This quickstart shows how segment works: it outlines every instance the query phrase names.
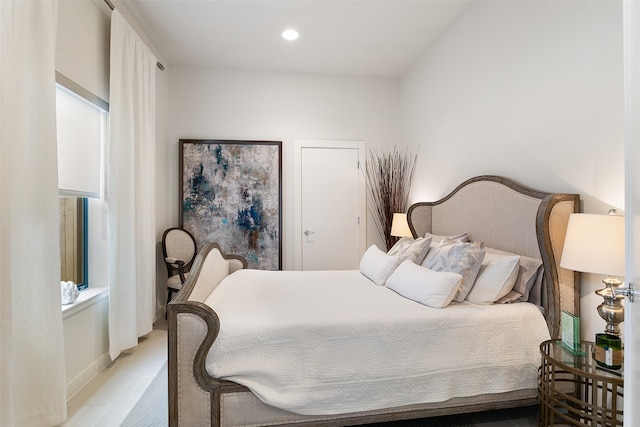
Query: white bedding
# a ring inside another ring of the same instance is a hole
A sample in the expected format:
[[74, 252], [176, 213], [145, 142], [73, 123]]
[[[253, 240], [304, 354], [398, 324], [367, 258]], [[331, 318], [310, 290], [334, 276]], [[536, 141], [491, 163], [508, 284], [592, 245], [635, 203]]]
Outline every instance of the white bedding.
[[207, 371], [216, 378], [230, 380], [248, 387], [262, 402], [296, 413], [312, 415], [336, 414], [447, 400], [451, 398], [536, 388], [537, 369], [540, 363], [539, 343], [550, 338], [545, 321], [538, 308], [528, 303], [490, 305], [454, 304], [444, 309], [431, 308], [407, 299], [384, 287], [377, 286], [357, 271], [285, 272], [241, 270], [225, 278], [205, 302], [219, 314], [220, 333], [209, 353], [206, 363]]

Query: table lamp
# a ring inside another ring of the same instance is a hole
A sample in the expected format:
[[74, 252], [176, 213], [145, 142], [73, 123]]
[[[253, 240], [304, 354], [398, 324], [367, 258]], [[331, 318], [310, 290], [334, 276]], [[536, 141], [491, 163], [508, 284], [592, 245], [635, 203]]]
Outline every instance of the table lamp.
[[603, 281], [605, 287], [595, 292], [605, 300], [597, 308], [599, 315], [607, 322], [604, 334], [596, 334], [596, 350], [604, 347], [605, 355], [596, 354], [596, 362], [602, 366], [613, 368], [620, 368], [621, 360], [622, 355], [619, 324], [624, 320], [624, 308], [622, 304], [624, 297], [615, 293], [614, 289], [620, 287], [623, 282], [617, 277], [624, 277], [624, 259], [625, 237], [624, 216], [616, 215], [614, 209], [609, 215], [589, 214], [570, 214], [560, 266], [574, 271], [606, 275]]
[[390, 235], [396, 237], [414, 237], [409, 227], [407, 219], [407, 214], [403, 213], [394, 213], [393, 216], [391, 230]]

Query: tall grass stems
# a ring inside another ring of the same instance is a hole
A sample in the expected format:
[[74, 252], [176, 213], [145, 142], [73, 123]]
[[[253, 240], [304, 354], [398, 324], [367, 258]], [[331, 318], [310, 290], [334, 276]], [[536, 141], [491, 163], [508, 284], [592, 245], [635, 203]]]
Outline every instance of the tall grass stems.
[[388, 251], [398, 239], [390, 235], [393, 213], [405, 213], [409, 206], [409, 195], [417, 158], [417, 153], [412, 157], [406, 149], [404, 153], [399, 152], [395, 145], [392, 152], [382, 154], [374, 149], [369, 149], [366, 172], [369, 200], [368, 208], [375, 222], [376, 226], [386, 245]]

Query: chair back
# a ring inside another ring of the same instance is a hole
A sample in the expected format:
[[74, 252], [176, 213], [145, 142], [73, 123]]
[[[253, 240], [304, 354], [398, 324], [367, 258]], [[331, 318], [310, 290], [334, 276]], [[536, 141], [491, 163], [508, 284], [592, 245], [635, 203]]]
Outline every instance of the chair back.
[[[175, 227], [167, 229], [163, 234], [162, 241], [163, 258], [171, 257], [185, 261], [184, 267], [187, 272], [192, 264], [197, 253], [196, 243], [195, 239], [191, 233], [184, 229]], [[175, 274], [176, 269], [172, 264], [165, 261], [168, 271], [168, 276], [170, 277]]]

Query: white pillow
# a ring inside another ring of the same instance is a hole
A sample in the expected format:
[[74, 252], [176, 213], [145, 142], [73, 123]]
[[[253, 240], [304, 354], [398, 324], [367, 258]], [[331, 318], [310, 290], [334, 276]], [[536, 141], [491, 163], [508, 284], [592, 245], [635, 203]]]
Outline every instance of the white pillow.
[[485, 254], [485, 250], [481, 242], [461, 242], [444, 238], [437, 247], [432, 247], [421, 266], [437, 271], [443, 271], [461, 274], [463, 277], [463, 282], [453, 300], [457, 302], [462, 302], [470, 291], [476, 278]]
[[410, 260], [419, 265], [425, 258], [430, 248], [431, 242], [431, 238], [419, 237], [415, 239], [408, 237], [403, 237], [395, 243], [393, 247], [387, 252], [388, 255], [399, 256], [404, 260]]
[[360, 260], [359, 267], [360, 272], [376, 284], [381, 286], [384, 285], [386, 280], [401, 261], [399, 256], [391, 256], [382, 251], [374, 244], [370, 246]]
[[440, 243], [441, 241], [446, 239], [459, 241], [460, 242], [469, 242], [469, 237], [468, 233], [462, 233], [455, 235], [445, 236], [447, 235], [438, 235], [427, 232], [424, 237], [427, 238], [431, 237], [434, 244]]
[[[499, 303], [508, 303], [520, 301], [529, 301], [541, 306], [541, 288], [544, 271], [542, 260], [538, 258], [533, 258], [525, 256], [520, 256], [519, 268], [519, 272], [514, 285], [513, 290], [496, 302]], [[502, 255], [515, 255], [515, 254], [493, 248], [487, 247], [485, 252]]]
[[519, 268], [520, 256], [516, 255], [502, 255], [489, 253], [487, 252], [475, 282], [471, 290], [465, 300], [475, 304], [491, 304], [508, 294], [512, 290], [518, 276]]
[[386, 286], [404, 297], [433, 308], [443, 308], [449, 305], [460, 286], [462, 282], [462, 275], [457, 273], [443, 272], [437, 272], [420, 266], [408, 260], [404, 260], [396, 269], [387, 280]]

